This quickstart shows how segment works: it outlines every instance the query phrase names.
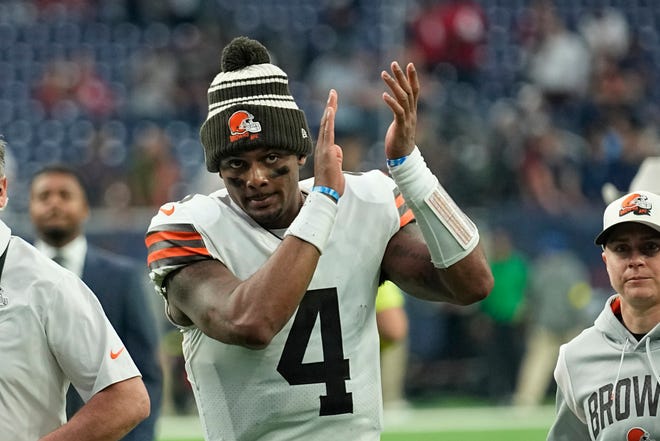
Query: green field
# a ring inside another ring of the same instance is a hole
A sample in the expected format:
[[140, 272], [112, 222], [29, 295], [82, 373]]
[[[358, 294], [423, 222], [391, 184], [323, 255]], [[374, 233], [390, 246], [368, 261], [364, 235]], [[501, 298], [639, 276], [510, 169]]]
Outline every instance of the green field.
[[[525, 409], [505, 407], [428, 408], [385, 412], [385, 429], [381, 441], [544, 441], [554, 414], [554, 407], [544, 406], [537, 409]], [[200, 425], [195, 415], [188, 417], [162, 417], [159, 426], [159, 441], [203, 441]]]
[[[537, 430], [530, 429], [528, 430], [513, 430], [491, 431], [475, 431], [420, 433], [384, 433], [380, 441], [537, 441], [545, 441], [546, 430], [535, 429]], [[178, 438], [169, 440], [173, 441], [203, 441], [203, 438]]]
[[547, 432], [547, 429], [526, 429], [524, 430], [505, 430], [483, 431], [454, 431], [418, 433], [384, 433], [380, 441], [545, 441]]

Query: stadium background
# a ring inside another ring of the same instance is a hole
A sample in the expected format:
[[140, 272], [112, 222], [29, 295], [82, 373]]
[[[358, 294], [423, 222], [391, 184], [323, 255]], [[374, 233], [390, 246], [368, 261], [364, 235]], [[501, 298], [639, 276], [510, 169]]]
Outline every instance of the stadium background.
[[[600, 225], [602, 184], [610, 183], [625, 191], [643, 158], [660, 154], [657, 136], [660, 65], [660, 7], [654, 0], [481, 0], [477, 1], [377, 0], [267, 0], [248, 3], [223, 0], [1, 0], [0, 5], [0, 133], [10, 145], [10, 205], [2, 216], [17, 234], [32, 237], [26, 211], [28, 178], [44, 163], [62, 161], [79, 168], [88, 183], [93, 212], [87, 231], [92, 242], [144, 260], [143, 233], [159, 204], [195, 192], [206, 192], [216, 184], [205, 170], [197, 131], [206, 114], [206, 88], [219, 68], [220, 49], [234, 36], [247, 35], [267, 43], [275, 62], [289, 73], [292, 91], [315, 132], [327, 91], [332, 86], [340, 92], [336, 139], [345, 148], [346, 170], [382, 168], [382, 137], [391, 116], [382, 103], [379, 73], [393, 59], [416, 62], [423, 77], [418, 140], [431, 167], [456, 200], [479, 224], [486, 240], [490, 232], [502, 228], [510, 232], [514, 245], [531, 260], [539, 253], [543, 238], [557, 234], [590, 268], [593, 286], [607, 293], [608, 287], [598, 251], [590, 243]], [[409, 379], [409, 392], [421, 402], [460, 403], [464, 395], [487, 405], [482, 389], [489, 363], [470, 340], [471, 310], [450, 317], [451, 348], [437, 354], [434, 374]], [[545, 51], [554, 19], [554, 33], [563, 35], [567, 54], [580, 53], [575, 44], [581, 42], [585, 56], [573, 59]], [[612, 7], [620, 21], [607, 23], [587, 38], [586, 19], [599, 16], [604, 7]], [[443, 5], [472, 7], [471, 13], [449, 26]], [[535, 63], [556, 76], [549, 78], [534, 70]], [[461, 34], [467, 41], [453, 47], [448, 43]]]

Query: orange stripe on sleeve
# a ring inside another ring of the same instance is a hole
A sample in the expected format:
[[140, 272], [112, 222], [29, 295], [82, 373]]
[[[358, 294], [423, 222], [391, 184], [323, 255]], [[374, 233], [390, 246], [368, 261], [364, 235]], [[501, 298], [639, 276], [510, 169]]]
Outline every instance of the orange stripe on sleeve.
[[408, 209], [407, 211], [400, 216], [400, 228], [401, 228], [408, 224], [412, 221], [414, 220], [414, 215], [412, 211], [413, 210]]
[[149, 235], [145, 238], [145, 242], [148, 247], [158, 242], [165, 241], [172, 241], [195, 240], [201, 240], [202, 238], [200, 234], [196, 232], [165, 231], [159, 231]]
[[404, 203], [405, 205], [405, 199], [404, 199], [402, 194], [399, 193], [395, 198], [395, 205], [397, 208], [397, 209], [401, 207]]
[[149, 253], [147, 261], [149, 265], [154, 262], [161, 259], [168, 258], [176, 257], [195, 256], [203, 255], [204, 256], [211, 256], [206, 248], [178, 247], [174, 247], [172, 248], [167, 248]]

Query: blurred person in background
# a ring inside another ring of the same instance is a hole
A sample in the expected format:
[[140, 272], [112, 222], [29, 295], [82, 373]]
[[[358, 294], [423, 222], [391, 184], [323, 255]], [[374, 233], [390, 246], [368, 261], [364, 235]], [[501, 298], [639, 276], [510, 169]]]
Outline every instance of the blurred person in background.
[[393, 281], [405, 292], [432, 301], [467, 305], [485, 298], [492, 286], [492, 276], [482, 250], [476, 226], [456, 205], [426, 165], [415, 143], [416, 119], [420, 85], [413, 63], [403, 68], [395, 61], [380, 75], [389, 90], [381, 95], [393, 116], [383, 143], [392, 179], [377, 169], [363, 174], [342, 173], [342, 148], [335, 143], [334, 117], [338, 109], [338, 92], [330, 89], [314, 154], [314, 179], [299, 181], [299, 170], [313, 149], [306, 118], [291, 95], [287, 73], [272, 63], [267, 49], [256, 40], [237, 36], [222, 51], [221, 69], [209, 87], [209, 114], [200, 131], [208, 171], [223, 177], [227, 188], [208, 195], [199, 195], [163, 205], [152, 220], [146, 235], [150, 273], [156, 289], [167, 300], [167, 317], [183, 330], [186, 365], [207, 440], [378, 440], [383, 427], [375, 298], [381, 278]]
[[45, 110], [52, 115], [56, 115], [66, 107], [71, 111], [77, 112], [98, 120], [110, 117], [117, 110], [117, 104], [109, 83], [97, 71], [94, 56], [83, 49], [69, 57], [56, 57], [48, 62], [41, 77], [33, 90], [35, 98], [41, 102]]
[[579, 137], [554, 125], [551, 120], [547, 119], [538, 122], [524, 139], [524, 150], [519, 167], [519, 176], [521, 184], [521, 194], [523, 201], [531, 207], [540, 210], [549, 215], [558, 217], [571, 213], [575, 213], [587, 206], [587, 201], [582, 192], [582, 183], [581, 166], [586, 148], [584, 141]]
[[630, 26], [627, 19], [620, 9], [601, 5], [594, 8], [580, 16], [577, 25], [578, 30], [585, 40], [589, 48], [592, 55], [592, 63], [595, 67], [605, 59], [609, 59], [618, 60], [623, 59], [629, 50], [631, 43], [631, 35]]
[[660, 195], [645, 191], [633, 191], [610, 203], [604, 211], [602, 229], [594, 241], [602, 247], [602, 256], [614, 293], [606, 302], [594, 324], [568, 343], [561, 346], [554, 374], [558, 387], [556, 401], [556, 417], [547, 437], [548, 441], [611, 440], [651, 440], [660, 437], [659, 401], [660, 375]]
[[529, 286], [525, 300], [526, 342], [512, 404], [519, 406], [536, 406], [542, 404], [552, 380], [552, 370], [560, 345], [570, 340], [586, 327], [591, 319], [589, 306], [592, 300], [592, 291], [589, 279], [589, 270], [576, 253], [569, 248], [568, 240], [560, 231], [548, 231], [541, 237], [539, 254], [534, 260], [530, 269]]
[[381, 379], [382, 387], [383, 405], [386, 410], [407, 407], [405, 396], [405, 382], [408, 347], [407, 341], [408, 333], [408, 318], [404, 306], [405, 300], [403, 292], [392, 281], [385, 281], [378, 289], [375, 306], [377, 327], [380, 339]]
[[553, 120], [562, 127], [570, 127], [580, 107], [580, 102], [588, 92], [591, 69], [591, 54], [588, 46], [581, 35], [569, 28], [552, 0], [532, 0], [520, 27], [520, 31], [524, 53], [525, 73], [530, 82], [540, 89]]
[[411, 24], [411, 33], [413, 37], [413, 48], [420, 54], [423, 61], [422, 66], [428, 72], [442, 73], [438, 70], [449, 65], [454, 69], [455, 75], [453, 80], [471, 83], [477, 83], [480, 70], [484, 60], [484, 47], [487, 36], [487, 20], [485, 12], [479, 3], [471, 0], [433, 0], [422, 2], [417, 15]]
[[182, 177], [180, 165], [176, 159], [172, 142], [165, 131], [153, 123], [145, 127], [141, 132], [132, 149], [132, 154], [130, 163], [129, 184], [131, 191], [132, 203], [137, 206], [158, 207], [170, 200], [178, 198], [179, 194], [179, 186]]
[[589, 143], [588, 155], [582, 162], [583, 190], [589, 198], [599, 198], [602, 185], [606, 183], [612, 184], [625, 192], [629, 187], [632, 178], [645, 157], [660, 154], [655, 115], [656, 101], [653, 87], [656, 83], [651, 53], [653, 47], [643, 42], [644, 31], [630, 29], [629, 17], [620, 10], [602, 5], [580, 17], [579, 28], [589, 45], [592, 56], [592, 70], [589, 93], [584, 102], [582, 113], [579, 118], [580, 129]]
[[[632, 180], [629, 187], [629, 192], [634, 191], [632, 189], [649, 191], [660, 195], [660, 156], [649, 156], [644, 159]], [[617, 199], [626, 193], [620, 190], [614, 183], [608, 182], [601, 189], [601, 193], [604, 201], [608, 204]]]
[[[139, 372], [128, 351], [108, 320], [98, 300], [86, 285], [72, 273], [63, 269], [22, 239], [12, 235], [5, 223], [0, 221], [0, 318], [0, 353], [0, 414], [0, 431], [3, 440], [21, 441], [118, 440], [149, 415], [149, 398]], [[77, 414], [67, 421], [65, 413], [66, 389], [71, 383], [83, 395], [85, 403]], [[7, 179], [4, 172], [6, 143], [0, 139], [0, 210], [7, 205]]]
[[[162, 370], [159, 358], [159, 331], [152, 305], [148, 296], [146, 274], [141, 270], [142, 266], [127, 257], [118, 255], [90, 244], [84, 234], [84, 226], [90, 215], [84, 183], [74, 170], [64, 165], [52, 164], [42, 168], [35, 173], [31, 181], [29, 205], [30, 216], [36, 235], [35, 247], [44, 254], [82, 279], [91, 289], [99, 300], [105, 313], [129, 351], [141, 373], [151, 401], [151, 415], [122, 439], [138, 441], [149, 441], [154, 439], [156, 422], [159, 417], [162, 391]], [[85, 404], [72, 386], [67, 395], [67, 415], [70, 419]]]
[[598, 122], [599, 128], [592, 141], [592, 151], [599, 156], [599, 160], [593, 163], [585, 162], [583, 167], [586, 172], [591, 167], [604, 168], [606, 172], [602, 180], [588, 183], [593, 188], [592, 192], [598, 196], [597, 191], [607, 182], [621, 189], [629, 188], [635, 175], [645, 159], [650, 156], [658, 156], [660, 152], [660, 140], [656, 128], [644, 121], [633, 111], [622, 109], [618, 111], [613, 111], [608, 115]]
[[483, 350], [487, 359], [485, 392], [488, 398], [498, 404], [509, 404], [515, 387], [515, 381], [522, 355], [523, 337], [522, 321], [524, 300], [528, 283], [529, 269], [527, 257], [514, 245], [510, 231], [503, 227], [497, 227], [490, 233], [491, 241], [489, 260], [495, 283], [490, 295], [478, 305], [483, 317], [480, 333], [486, 335]]

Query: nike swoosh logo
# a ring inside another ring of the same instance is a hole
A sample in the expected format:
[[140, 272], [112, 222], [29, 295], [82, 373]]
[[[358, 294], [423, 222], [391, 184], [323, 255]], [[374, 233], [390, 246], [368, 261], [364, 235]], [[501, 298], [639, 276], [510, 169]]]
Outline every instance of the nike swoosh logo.
[[118, 358], [123, 351], [124, 351], [125, 347], [123, 345], [122, 348], [116, 352], [112, 352], [114, 351], [110, 350], [110, 358], [114, 360], [114, 359]]
[[161, 207], [160, 210], [163, 213], [167, 216], [169, 216], [173, 214], [175, 210], [175, 208], [176, 207], [172, 206], [168, 208]]

